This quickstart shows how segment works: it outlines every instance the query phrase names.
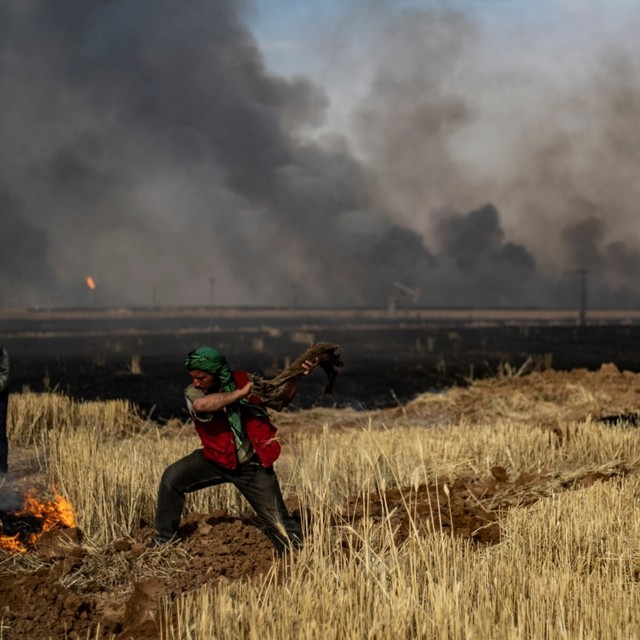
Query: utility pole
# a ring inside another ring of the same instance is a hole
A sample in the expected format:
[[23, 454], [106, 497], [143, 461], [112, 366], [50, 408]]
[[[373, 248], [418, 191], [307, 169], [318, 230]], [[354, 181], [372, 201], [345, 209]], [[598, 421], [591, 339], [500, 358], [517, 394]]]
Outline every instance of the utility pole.
[[211, 306], [214, 306], [215, 302], [215, 287], [216, 279], [215, 277], [211, 277], [209, 278], [210, 290], [210, 302]]
[[580, 326], [586, 326], [587, 298], [587, 277], [588, 271], [584, 269], [578, 271], [580, 278], [580, 301], [579, 322]]

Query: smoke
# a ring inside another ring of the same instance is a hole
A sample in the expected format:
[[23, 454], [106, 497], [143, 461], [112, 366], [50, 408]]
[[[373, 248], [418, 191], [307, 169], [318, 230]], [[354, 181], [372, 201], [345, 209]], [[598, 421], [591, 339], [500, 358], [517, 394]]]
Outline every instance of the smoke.
[[[4, 476], [0, 477], [0, 514], [3, 512], [12, 512], [17, 511], [22, 507], [23, 501], [23, 496], [15, 489], [8, 484], [8, 476]], [[0, 522], [0, 536], [2, 534], [1, 520]]]
[[[598, 7], [564, 6], [552, 2], [523, 21], [506, 9], [482, 16], [446, 10], [394, 9], [395, 4], [382, 2], [365, 48], [370, 56], [353, 55], [353, 62], [370, 70], [352, 122], [360, 154], [378, 177], [377, 192], [397, 221], [418, 232], [437, 261], [439, 276], [447, 284], [442, 292], [436, 282], [422, 282], [433, 294], [434, 303], [563, 305], [576, 296], [576, 272], [588, 270], [591, 302], [596, 305], [636, 306], [640, 300], [640, 291], [633, 281], [640, 230], [634, 210], [640, 191], [634, 177], [640, 165], [637, 123], [640, 112], [640, 72], [637, 43], [632, 27], [640, 16], [635, 9], [600, 16]], [[493, 206], [473, 210], [488, 200]]]
[[[36, 2], [5, 2], [0, 10], [3, 46], [0, 59], [6, 103], [0, 122], [3, 138], [1, 191], [3, 215], [11, 217], [21, 240], [6, 243], [4, 260], [22, 275], [3, 282], [3, 302], [82, 303], [85, 298], [84, 277], [89, 273], [96, 280], [98, 301], [149, 304], [153, 290], [159, 302], [178, 304], [209, 302], [209, 283], [214, 276], [228, 302], [283, 302], [292, 281], [303, 276], [312, 292], [331, 250], [340, 247], [339, 216], [346, 208], [356, 210], [363, 199], [363, 171], [344, 153], [323, 150], [298, 138], [297, 129], [320, 119], [327, 102], [323, 92], [304, 79], [284, 80], [268, 73], [254, 40], [236, 15], [235, 2], [117, 2]], [[318, 294], [336, 288], [341, 276], [328, 272], [326, 285], [318, 283]], [[34, 257], [39, 263], [35, 273], [23, 269]]]
[[[3, 250], [0, 254], [0, 306], [46, 305], [263, 304], [299, 304], [385, 304], [395, 281], [423, 290], [422, 303], [437, 305], [566, 305], [568, 292], [577, 292], [575, 270], [588, 269], [592, 303], [630, 305], [640, 300], [631, 276], [639, 262], [635, 216], [639, 93], [638, 69], [631, 51], [603, 36], [549, 71], [532, 33], [520, 34], [518, 56], [505, 49], [514, 41], [503, 27], [489, 33], [477, 17], [449, 10], [404, 9], [383, 1], [351, 8], [350, 36], [336, 27], [318, 32], [323, 54], [342, 82], [353, 82], [351, 110], [340, 102], [339, 84], [314, 81], [302, 75], [283, 77], [270, 70], [246, 24], [244, 4], [227, 0], [145, 0], [31, 1], [9, 0], [0, 5], [0, 168], [0, 208]], [[349, 113], [348, 128], [331, 132], [336, 112]], [[97, 290], [89, 296], [85, 276], [95, 279]]]

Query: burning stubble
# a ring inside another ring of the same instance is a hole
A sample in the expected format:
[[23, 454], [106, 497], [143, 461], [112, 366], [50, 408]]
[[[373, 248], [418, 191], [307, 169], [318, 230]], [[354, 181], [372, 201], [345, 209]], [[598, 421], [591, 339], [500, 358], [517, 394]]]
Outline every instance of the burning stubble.
[[19, 500], [17, 494], [5, 503], [0, 502], [0, 549], [13, 553], [25, 553], [36, 544], [42, 535], [47, 532], [64, 527], [75, 527], [75, 512], [70, 502], [53, 488], [52, 491], [53, 497], [49, 498], [41, 496], [34, 488]]

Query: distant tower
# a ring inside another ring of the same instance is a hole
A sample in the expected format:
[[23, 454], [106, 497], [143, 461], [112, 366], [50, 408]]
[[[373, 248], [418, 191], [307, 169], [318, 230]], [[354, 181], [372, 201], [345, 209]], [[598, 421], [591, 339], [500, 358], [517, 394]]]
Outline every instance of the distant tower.
[[210, 291], [210, 305], [213, 306], [215, 305], [215, 292], [216, 278], [214, 277], [210, 277], [209, 279]]
[[586, 326], [587, 298], [587, 270], [579, 270], [580, 284], [580, 301], [579, 322], [580, 326]]
[[395, 309], [401, 298], [407, 299], [409, 305], [416, 305], [420, 296], [421, 292], [419, 288], [411, 288], [399, 282], [395, 281], [393, 285], [400, 293], [399, 295], [393, 296], [389, 299], [389, 310]]

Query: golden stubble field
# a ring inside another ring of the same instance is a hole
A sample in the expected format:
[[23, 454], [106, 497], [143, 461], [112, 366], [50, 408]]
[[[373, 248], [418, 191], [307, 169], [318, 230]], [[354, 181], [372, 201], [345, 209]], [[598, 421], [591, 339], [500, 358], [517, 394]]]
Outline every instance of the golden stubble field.
[[147, 421], [126, 401], [79, 403], [57, 394], [13, 394], [10, 408], [11, 474], [0, 481], [0, 500], [6, 506], [32, 488], [45, 504], [56, 498], [52, 486], [74, 508], [76, 523], [44, 533], [26, 553], [0, 552], [0, 636], [1, 640], [61, 638], [209, 639], [266, 638], [612, 638], [640, 637], [640, 436], [637, 425], [640, 377], [605, 364], [599, 372], [550, 370], [523, 375], [504, 375], [438, 394], [425, 394], [397, 408], [367, 413], [348, 410], [317, 409], [273, 415], [285, 448], [277, 468], [289, 506], [302, 521], [307, 539], [304, 549], [285, 561], [276, 561], [248, 506], [227, 486], [191, 495], [178, 543], [158, 549], [148, 548], [157, 483], [164, 467], [199, 444], [191, 427], [176, 420], [163, 426]]

